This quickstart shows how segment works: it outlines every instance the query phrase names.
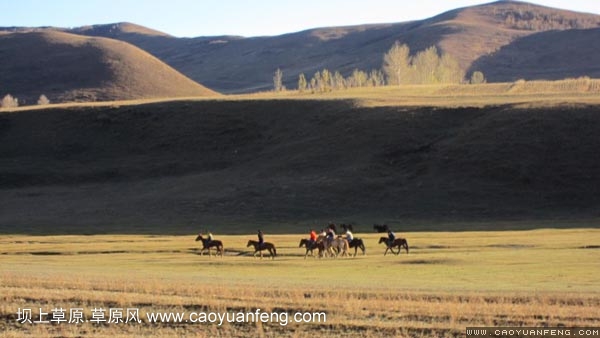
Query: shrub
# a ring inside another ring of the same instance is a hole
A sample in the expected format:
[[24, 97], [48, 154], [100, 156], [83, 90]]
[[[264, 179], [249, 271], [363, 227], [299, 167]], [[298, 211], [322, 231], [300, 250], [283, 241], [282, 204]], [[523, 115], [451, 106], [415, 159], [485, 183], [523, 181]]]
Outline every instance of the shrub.
[[486, 80], [484, 74], [480, 71], [474, 71], [471, 77], [470, 83], [473, 84], [481, 84], [486, 83]]

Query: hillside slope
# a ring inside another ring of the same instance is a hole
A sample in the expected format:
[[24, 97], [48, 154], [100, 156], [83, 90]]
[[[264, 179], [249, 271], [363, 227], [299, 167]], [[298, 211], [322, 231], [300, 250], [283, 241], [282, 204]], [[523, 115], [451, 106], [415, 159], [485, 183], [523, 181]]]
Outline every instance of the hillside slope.
[[[586, 30], [600, 27], [600, 16], [545, 7], [517, 1], [498, 1], [488, 4], [457, 9], [425, 20], [397, 23], [325, 28], [318, 28], [274, 37], [252, 37], [226, 36], [187, 38], [175, 38], [159, 32], [149, 31], [127, 23], [97, 26], [93, 29], [73, 29], [75, 33], [110, 37], [130, 42], [151, 53], [193, 79], [221, 92], [248, 92], [272, 89], [272, 73], [279, 67], [284, 71], [284, 81], [288, 88], [296, 88], [298, 76], [301, 72], [310, 77], [318, 70], [325, 68], [341, 71], [347, 77], [356, 67], [367, 71], [381, 68], [383, 54], [397, 41], [408, 44], [415, 53], [433, 45], [457, 58], [463, 69], [469, 73], [480, 68], [491, 75], [492, 80], [513, 79], [516, 72], [524, 72], [516, 78], [534, 79], [565, 78], [583, 75], [600, 76], [594, 64], [573, 62], [565, 67], [554, 62], [554, 57], [561, 59], [572, 56], [573, 51], [584, 51], [590, 59], [597, 60], [600, 54], [595, 33], [580, 32], [576, 42], [565, 40], [554, 41], [553, 36], [536, 33], [558, 30]], [[496, 75], [506, 70], [506, 59], [502, 58], [503, 48], [510, 48], [513, 61], [527, 56], [533, 51], [538, 53], [535, 59], [510, 71], [511, 76], [501, 77]], [[546, 50], [544, 46], [556, 43], [552, 50]], [[526, 42], [525, 48], [520, 48], [519, 41]], [[499, 52], [496, 57], [488, 57]], [[514, 41], [517, 45], [509, 47]], [[485, 62], [477, 61], [484, 58]]]
[[0, 93], [9, 93], [19, 98], [21, 104], [34, 104], [39, 96], [44, 93], [52, 102], [73, 101], [99, 101], [167, 97], [199, 96], [218, 95], [213, 91], [208, 89], [179, 73], [155, 57], [144, 51], [125, 42], [105, 38], [89, 37], [49, 30], [34, 32], [19, 32], [0, 35], [0, 53], [2, 60], [0, 67], [2, 78]]
[[[505, 46], [493, 53], [482, 57], [474, 62], [470, 69], [483, 71], [489, 82], [511, 82], [521, 79], [535, 79], [556, 80], [568, 77], [574, 78], [584, 76], [600, 78], [600, 65], [598, 61], [600, 54], [600, 49], [595, 41], [600, 41], [600, 28], [593, 29], [554, 31], [542, 32], [520, 38]], [[543, 68], [539, 65], [548, 65]]]
[[[62, 233], [135, 232], [188, 233], [198, 231], [198, 226], [209, 224], [220, 232], [254, 232], [256, 225], [271, 232], [288, 231], [294, 223], [303, 232], [309, 224], [331, 221], [360, 223], [364, 232], [371, 223], [389, 222], [405, 229], [436, 229], [436, 221], [455, 222], [458, 229], [468, 229], [468, 221], [579, 219], [598, 217], [600, 198], [600, 158], [596, 155], [600, 145], [600, 118], [597, 106], [568, 106], [522, 109], [506, 106], [455, 109], [390, 107], [365, 109], [346, 101], [211, 101], [158, 103], [137, 106], [55, 109], [0, 114], [0, 232]], [[535, 227], [535, 220], [526, 226]]]

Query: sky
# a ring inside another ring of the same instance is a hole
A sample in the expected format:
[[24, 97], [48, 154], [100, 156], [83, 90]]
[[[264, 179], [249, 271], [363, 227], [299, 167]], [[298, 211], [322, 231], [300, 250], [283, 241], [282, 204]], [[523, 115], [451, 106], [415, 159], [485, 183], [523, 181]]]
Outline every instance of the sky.
[[[180, 37], [189, 37], [223, 35], [257, 36], [285, 34], [312, 28], [377, 23], [400, 22], [428, 18], [452, 9], [491, 2], [492, 0], [422, 0], [415, 1], [399, 0], [196, 0], [42, 0], [0, 0], [3, 15], [0, 21], [0, 26], [51, 26], [68, 28], [96, 24], [103, 24], [121, 22], [130, 22]], [[600, 14], [600, 0], [533, 0], [528, 2], [546, 6], [591, 13]]]

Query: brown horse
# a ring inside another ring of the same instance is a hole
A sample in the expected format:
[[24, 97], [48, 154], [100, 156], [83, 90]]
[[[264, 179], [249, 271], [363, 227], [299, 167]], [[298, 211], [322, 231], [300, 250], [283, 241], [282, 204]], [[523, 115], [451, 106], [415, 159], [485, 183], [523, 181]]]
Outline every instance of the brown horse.
[[304, 258], [306, 259], [307, 256], [310, 251], [312, 257], [314, 257], [313, 253], [314, 249], [319, 249], [319, 256], [320, 256], [323, 249], [323, 243], [319, 241], [313, 243], [308, 239], [302, 238], [304, 239], [301, 239], [299, 244], [299, 248], [305, 246], [306, 248], [306, 252]]
[[257, 253], [260, 253], [260, 257], [262, 260], [263, 256], [262, 251], [267, 250], [273, 259], [275, 258], [276, 254], [276, 250], [275, 246], [271, 243], [267, 242], [264, 242], [261, 246], [258, 241], [250, 240], [249, 240], [247, 244], [247, 247], [253, 246], [255, 250], [253, 255], [255, 258]]
[[199, 234], [195, 240], [196, 241], [202, 241], [203, 247], [200, 251], [200, 253], [201, 257], [205, 249], [206, 250], [207, 250], [209, 254], [209, 258], [211, 255], [211, 248], [216, 248], [216, 252], [215, 257], [219, 254], [223, 257], [224, 250], [222, 241], [218, 240], [213, 240], [211, 241], [207, 238], [203, 238], [202, 234]]
[[354, 258], [357, 254], [358, 247], [359, 248], [360, 248], [363, 254], [363, 257], [366, 253], [366, 249], [362, 239], [358, 238], [354, 238], [353, 240], [349, 242], [349, 248], [355, 248]]
[[[402, 247], [404, 247], [406, 251], [407, 255], [409, 250], [408, 244], [406, 239], [402, 238], [396, 238], [393, 243], [390, 246], [388, 242], [389, 239], [386, 237], [380, 237], [379, 244], [384, 243], [385, 243], [387, 247], [384, 256], [386, 255], [388, 250], [397, 255], [401, 252]], [[393, 250], [394, 247], [398, 247], [398, 251], [396, 254]]]

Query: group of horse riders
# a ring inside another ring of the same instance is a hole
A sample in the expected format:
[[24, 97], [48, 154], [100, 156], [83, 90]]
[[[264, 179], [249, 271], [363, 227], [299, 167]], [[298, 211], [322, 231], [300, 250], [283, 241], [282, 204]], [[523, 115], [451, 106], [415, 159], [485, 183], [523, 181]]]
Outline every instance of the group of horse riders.
[[[352, 225], [341, 224], [341, 226], [345, 231], [343, 235], [336, 236], [336, 225], [331, 222], [325, 230], [322, 229], [318, 235], [313, 228], [310, 229], [309, 238], [310, 239], [301, 241], [301, 245], [305, 241], [307, 252], [305, 258], [308, 252], [318, 248], [319, 244], [323, 243], [326, 252], [334, 245], [334, 240], [339, 239], [347, 241], [345, 246], [337, 247], [338, 253], [342, 249], [347, 255], [347, 249], [355, 247], [355, 256], [359, 247], [365, 255], [365, 248], [361, 239], [355, 239], [352, 230]], [[257, 233], [258, 240], [257, 242], [250, 240], [247, 246], [255, 245], [255, 254], [260, 252], [262, 259], [262, 250], [268, 250], [274, 258], [276, 254], [274, 246], [268, 242], [269, 247], [265, 247], [264, 236], [263, 232], [259, 229]], [[201, 254], [205, 249], [209, 249], [209, 256], [211, 247], [216, 247], [218, 253], [220, 252], [223, 256], [223, 246], [221, 241], [215, 241], [210, 230], [207, 234], [207, 238], [203, 238], [202, 233], [196, 238], [196, 241], [202, 240], [203, 244], [203, 248]], [[386, 225], [384, 226], [388, 236], [386, 243], [388, 249], [394, 246], [396, 239], [395, 233]], [[380, 241], [381, 244], [385, 238], [383, 236]], [[408, 247], [406, 244], [406, 249], [408, 253]], [[324, 248], [319, 248], [320, 252]]]
[[[318, 243], [319, 239], [323, 239], [326, 240], [330, 247], [336, 236], [336, 228], [335, 224], [330, 223], [326, 230], [321, 229], [321, 230], [318, 236], [313, 227], [310, 229], [309, 240], [308, 244], [307, 249], [314, 249]], [[354, 247], [354, 236], [352, 232], [352, 225], [341, 224], [341, 226], [345, 231], [343, 235], [337, 236], [339, 238], [344, 238], [348, 242], [350, 246]], [[388, 247], [392, 246], [396, 238], [395, 233], [386, 225], [387, 230], [388, 238], [386, 243]]]

